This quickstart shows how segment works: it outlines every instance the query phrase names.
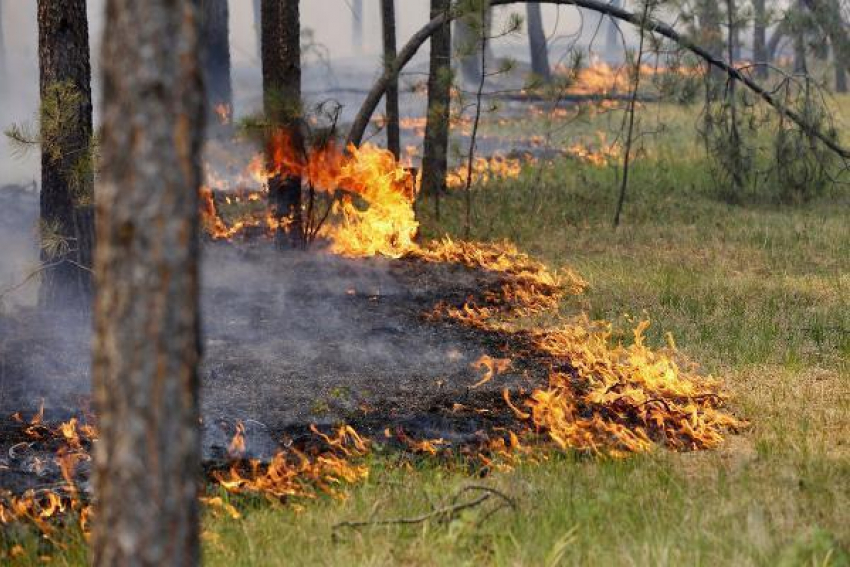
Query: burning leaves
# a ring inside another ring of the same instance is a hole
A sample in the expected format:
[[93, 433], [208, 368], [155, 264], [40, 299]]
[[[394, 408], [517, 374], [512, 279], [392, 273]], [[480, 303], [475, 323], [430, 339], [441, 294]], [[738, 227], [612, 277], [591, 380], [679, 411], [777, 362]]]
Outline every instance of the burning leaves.
[[[324, 434], [314, 427], [310, 428], [323, 445], [304, 451], [292, 448], [278, 452], [267, 464], [254, 460], [249, 461], [235, 460], [227, 472], [215, 471], [212, 475], [213, 479], [227, 492], [238, 494], [258, 494], [274, 500], [283, 501], [293, 497], [315, 498], [317, 490], [335, 497], [341, 497], [343, 493], [339, 490], [341, 486], [359, 482], [368, 478], [368, 468], [364, 465], [355, 463], [356, 458], [364, 456], [369, 450], [368, 442], [359, 436], [351, 426], [340, 426], [332, 437]], [[231, 445], [244, 445], [243, 429], [239, 429]]]

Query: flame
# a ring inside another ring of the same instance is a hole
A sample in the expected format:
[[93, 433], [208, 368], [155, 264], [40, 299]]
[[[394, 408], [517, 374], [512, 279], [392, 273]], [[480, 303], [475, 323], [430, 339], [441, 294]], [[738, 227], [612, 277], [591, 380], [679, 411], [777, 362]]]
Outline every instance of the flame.
[[[390, 152], [370, 144], [348, 148], [348, 152], [343, 152], [332, 142], [321, 148], [314, 148], [305, 155], [299, 155], [290, 137], [281, 130], [272, 135], [269, 146], [270, 164], [261, 156], [256, 156], [248, 166], [251, 176], [262, 184], [276, 176], [301, 178], [303, 183], [314, 190], [335, 197], [329, 222], [324, 224], [318, 236], [330, 241], [331, 252], [347, 256], [370, 256], [378, 254], [398, 258], [415, 247], [414, 240], [419, 226], [412, 208], [418, 186], [409, 169], [402, 167]], [[211, 191], [205, 187], [201, 192], [201, 214], [206, 232], [214, 239], [231, 239], [247, 228], [262, 226], [273, 233], [279, 223], [271, 213], [262, 219], [244, 218], [230, 225], [224, 222], [218, 212]]]
[[485, 354], [473, 363], [472, 366], [477, 369], [485, 369], [485, 373], [483, 377], [470, 388], [474, 389], [490, 381], [495, 375], [500, 374], [508, 370], [512, 363], [511, 359], [497, 359]]
[[343, 426], [338, 429], [333, 437], [323, 434], [312, 428], [316, 435], [326, 443], [327, 449], [314, 455], [293, 449], [278, 452], [267, 465], [255, 460], [248, 462], [248, 471], [244, 470], [243, 461], [235, 461], [226, 473], [219, 471], [212, 475], [222, 488], [231, 493], [254, 493], [278, 500], [294, 497], [316, 497], [316, 489], [339, 498], [344, 495], [336, 488], [341, 485], [359, 482], [368, 478], [368, 468], [364, 465], [352, 463], [352, 458], [362, 456], [368, 451], [368, 443], [351, 427]]
[[[497, 179], [517, 179], [522, 171], [523, 160], [516, 158], [508, 158], [497, 155], [490, 158], [474, 158], [472, 170], [472, 185], [484, 184]], [[446, 181], [447, 187], [455, 189], [466, 187], [468, 165], [464, 164], [455, 168], [447, 174]], [[528, 163], [532, 163], [536, 160], [530, 159]]]
[[224, 103], [220, 103], [214, 106], [214, 111], [219, 120], [220, 124], [225, 125], [230, 124], [232, 116], [232, 108], [228, 105]]

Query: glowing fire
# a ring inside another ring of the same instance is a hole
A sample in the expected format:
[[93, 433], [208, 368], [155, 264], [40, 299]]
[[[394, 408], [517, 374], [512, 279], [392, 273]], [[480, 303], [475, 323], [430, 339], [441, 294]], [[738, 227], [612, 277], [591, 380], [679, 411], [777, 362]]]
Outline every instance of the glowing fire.
[[[479, 157], [473, 161], [472, 174], [472, 185], [486, 184], [492, 180], [499, 179], [515, 179], [519, 177], [523, 166], [523, 160], [516, 158], [508, 158], [496, 155], [490, 158]], [[447, 174], [446, 183], [449, 188], [459, 189], [466, 187], [468, 165], [464, 164], [457, 167]]]

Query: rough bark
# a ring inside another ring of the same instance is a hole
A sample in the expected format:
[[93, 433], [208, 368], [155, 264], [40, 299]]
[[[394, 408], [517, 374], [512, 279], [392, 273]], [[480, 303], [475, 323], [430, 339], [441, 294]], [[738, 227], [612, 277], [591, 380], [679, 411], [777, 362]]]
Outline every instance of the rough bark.
[[222, 107], [227, 108], [228, 112], [232, 111], [231, 61], [229, 39], [229, 12], [227, 0], [201, 0], [203, 27], [203, 38], [204, 50], [203, 57], [204, 79], [207, 92], [207, 106], [212, 120], [220, 120], [220, 115], [216, 114], [216, 109]]
[[532, 72], [545, 82], [551, 81], [551, 73], [549, 64], [547, 40], [543, 26], [541, 11], [541, 7], [539, 3], [529, 3], [526, 5], [527, 11], [527, 25], [529, 41]]
[[[289, 147], [287, 151], [303, 156], [304, 148], [301, 119], [301, 69], [299, 0], [262, 0], [262, 63], [265, 119], [270, 123], [268, 157], [271, 167], [275, 168], [277, 164], [273, 163], [274, 149], [270, 144], [281, 142], [280, 131]], [[274, 216], [281, 222], [277, 237], [278, 245], [282, 247], [296, 247], [302, 245], [302, 178], [282, 173], [269, 180], [269, 197]]]
[[351, 0], [352, 22], [352, 48], [355, 53], [359, 54], [363, 52], [363, 25], [364, 21], [363, 10], [363, 0]]
[[92, 131], [91, 76], [88, 27], [85, 0], [38, 0], [38, 11], [41, 114], [41, 140], [42, 144], [40, 214], [42, 235], [41, 259], [46, 268], [42, 273], [39, 301], [43, 307], [51, 309], [86, 299], [91, 289], [92, 210], [93, 170], [90, 162]]
[[[398, 75], [388, 83], [385, 98], [387, 146], [396, 158], [400, 157], [399, 95], [399, 86]], [[381, 0], [384, 58], [385, 69], [391, 69], [396, 57], [396, 35], [395, 4], [394, 0]]]
[[[428, 106], [423, 148], [422, 177], [422, 191], [427, 195], [433, 195], [435, 199], [435, 213], [438, 221], [440, 214], [439, 206], [440, 195], [445, 189], [447, 170], [452, 75], [451, 66], [451, 25], [445, 22], [435, 32], [431, 38], [428, 86]], [[435, 18], [448, 13], [450, 6], [450, 0], [431, 0], [431, 17]]]
[[[850, 150], [842, 146], [840, 142], [810, 123], [806, 117], [784, 105], [778, 97], [758, 84], [728, 62], [711, 54], [703, 47], [681, 34], [668, 24], [651, 18], [643, 22], [640, 15], [612, 6], [605, 0], [544, 0], [540, 3], [575, 6], [595, 11], [642, 28], [672, 41], [701, 59], [711, 66], [725, 73], [730, 79], [742, 84], [781, 115], [797, 125], [807, 135], [819, 141], [836, 154], [845, 159], [850, 159]], [[394, 66], [380, 77], [371, 88], [354, 119], [346, 141], [350, 144], [359, 145], [368, 124], [383, 95], [388, 81], [409, 63], [418, 50], [439, 28], [457, 17], [457, 13], [451, 12], [447, 14], [435, 17], [412, 36], [399, 52]], [[490, 0], [491, 7], [513, 4], [522, 4], [527, 0]]]
[[767, 45], [766, 47], [767, 38], [766, 34], [767, 24], [766, 0], [753, 0], [753, 57], [754, 61], [757, 65], [755, 68], [755, 76], [759, 79], [766, 79], [768, 75], [768, 70], [766, 66], [768, 62]]
[[95, 450], [96, 512], [92, 543], [93, 566], [126, 566], [195, 565], [199, 562], [198, 492], [200, 472], [197, 368], [199, 357], [198, 278], [198, 190], [201, 179], [199, 157], [203, 135], [204, 109], [198, 0], [107, 0], [104, 46], [103, 166], [96, 197], [98, 217], [95, 269], [97, 285], [93, 363], [94, 394], [100, 434]]

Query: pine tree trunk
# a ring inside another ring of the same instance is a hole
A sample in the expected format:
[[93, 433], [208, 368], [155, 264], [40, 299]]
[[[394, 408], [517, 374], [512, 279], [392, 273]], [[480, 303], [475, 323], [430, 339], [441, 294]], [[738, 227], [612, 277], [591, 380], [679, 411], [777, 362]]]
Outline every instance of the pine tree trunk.
[[97, 284], [93, 362], [94, 395], [100, 434], [95, 450], [96, 511], [92, 542], [92, 564], [98, 566], [131, 565], [144, 567], [198, 565], [199, 559], [198, 493], [200, 468], [197, 368], [199, 357], [198, 278], [198, 190], [201, 179], [199, 156], [203, 137], [204, 93], [202, 82], [201, 35], [198, 0], [107, 0], [103, 58], [104, 82], [102, 166], [97, 195], [98, 224], [95, 269]]
[[41, 259], [46, 268], [42, 273], [39, 301], [42, 306], [50, 309], [86, 300], [91, 290], [90, 274], [92, 238], [91, 205], [93, 197], [93, 169], [90, 161], [92, 132], [91, 77], [88, 27], [85, 0], [38, 0], [38, 12], [41, 113], [42, 169], [40, 208], [42, 239]]
[[767, 78], [768, 74], [768, 70], [765, 65], [768, 61], [766, 42], [767, 16], [766, 11], [766, 0], [753, 0], [754, 19], [753, 24], [753, 57], [756, 64], [755, 73], [756, 77], [763, 80]]
[[[444, 191], [447, 172], [447, 159], [449, 139], [449, 126], [452, 76], [451, 63], [451, 24], [445, 24], [431, 38], [427, 112], [422, 165], [422, 192], [427, 195], [433, 195], [435, 199], [436, 216], [438, 221], [440, 215], [439, 206], [440, 194]], [[450, 10], [450, 0], [431, 0], [431, 19]]]
[[[606, 57], [611, 63], [619, 60], [623, 52], [623, 48], [621, 44], [620, 35], [620, 29], [616, 20], [609, 17], [606, 24], [606, 45], [605, 49]], [[611, 5], [616, 8], [622, 8], [622, 0], [612, 0]]]
[[[399, 84], [397, 75], [387, 87], [385, 98], [386, 110], [386, 117], [387, 147], [398, 160], [400, 156], [399, 96]], [[385, 68], [391, 69], [396, 57], [396, 37], [395, 4], [394, 0], [381, 0], [384, 58]]]
[[[806, 54], [806, 34], [801, 23], [797, 22], [794, 31], [794, 74], [808, 74], [808, 68]], [[797, 19], [801, 18], [806, 9], [804, 0], [797, 0], [796, 5]]]
[[[299, 0], [262, 0], [262, 59], [264, 106], [266, 118], [271, 125], [270, 145], [275, 139], [281, 139], [274, 132], [283, 132], [291, 151], [301, 157], [304, 153], [304, 142], [301, 127], [301, 81]], [[302, 206], [302, 178], [284, 174], [269, 179], [269, 196], [274, 215], [281, 222], [276, 241], [280, 247], [298, 247], [303, 243], [301, 210]], [[267, 151], [269, 161], [273, 168], [274, 148], [270, 146]]]
[[352, 0], [351, 4], [352, 16], [352, 48], [355, 54], [359, 54], [363, 52], [363, 26], [364, 22], [363, 7], [363, 0]]
[[201, 0], [202, 12], [204, 52], [203, 56], [204, 76], [210, 122], [214, 123], [222, 119], [216, 109], [227, 109], [229, 115], [232, 109], [231, 61], [229, 39], [229, 12], [227, 0]]
[[527, 25], [530, 49], [531, 67], [534, 74], [545, 82], [550, 82], [551, 76], [548, 54], [548, 46], [542, 20], [541, 7], [539, 3], [529, 3], [526, 5], [527, 13]]
[[480, 80], [482, 73], [478, 51], [480, 42], [481, 24], [474, 21], [477, 17], [475, 13], [455, 20], [454, 38], [455, 48], [459, 55], [459, 62], [462, 80], [465, 85], [476, 85]]
[[0, 97], [5, 96], [7, 88], [6, 61], [6, 53], [3, 26], [3, 4], [0, 0]]
[[841, 7], [838, 0], [806, 0], [806, 4], [814, 16], [818, 25], [829, 39], [832, 48], [833, 62], [835, 67], [836, 91], [841, 92], [847, 92], [847, 81], [846, 74], [850, 69], [850, 36], [847, 24], [842, 16]]

